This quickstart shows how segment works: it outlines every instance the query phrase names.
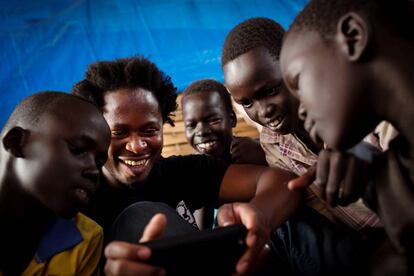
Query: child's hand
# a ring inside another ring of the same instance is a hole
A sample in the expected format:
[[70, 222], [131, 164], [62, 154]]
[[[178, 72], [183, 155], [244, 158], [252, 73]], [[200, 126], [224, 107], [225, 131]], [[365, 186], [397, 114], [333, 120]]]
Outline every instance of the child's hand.
[[265, 154], [261, 146], [259, 141], [248, 137], [233, 137], [230, 150], [232, 157], [233, 163], [238, 164], [251, 164], [262, 165], [267, 166], [268, 165], [266, 161]]
[[333, 206], [340, 205], [345, 206], [355, 201], [360, 198], [368, 182], [368, 163], [350, 154], [342, 152], [330, 150], [322, 150], [320, 153], [318, 158], [316, 184], [325, 192], [321, 195], [326, 200], [329, 205]]
[[332, 150], [323, 150], [319, 153], [317, 165], [310, 168], [307, 173], [298, 178], [291, 181], [288, 184], [289, 189], [293, 190], [299, 188], [306, 187], [314, 182], [319, 188], [320, 193], [317, 195], [320, 197], [333, 207], [337, 205], [345, 206], [355, 201], [360, 198], [368, 182], [368, 163], [350, 154]]
[[[105, 267], [105, 271], [106, 275], [167, 275], [164, 269], [146, 264], [145, 261], [149, 259], [152, 251], [146, 247], [141, 245], [118, 241], [115, 241], [108, 244], [105, 249], [105, 255], [107, 259]], [[160, 236], [165, 229], [166, 225], [166, 217], [161, 214], [156, 214], [151, 220], [146, 227], [142, 236], [139, 242], [144, 242], [152, 240]]]
[[135, 244], [124, 242], [119, 241], [115, 241], [108, 244], [105, 249], [105, 255], [107, 259], [104, 271], [105, 270], [105, 275], [165, 275], [165, 271], [161, 268], [149, 265], [143, 262], [150, 257], [151, 253], [149, 248]]
[[293, 191], [294, 190], [307, 188], [309, 186], [314, 183], [316, 176], [316, 165], [314, 165], [310, 167], [306, 173], [301, 176], [289, 181], [288, 184], [288, 188]]
[[368, 163], [350, 154], [332, 150], [322, 150], [319, 154], [317, 164], [309, 169], [307, 173], [293, 180], [288, 183], [288, 188], [292, 190], [307, 187], [313, 183], [319, 187], [319, 197], [327, 202], [330, 206], [334, 207], [337, 205], [345, 206], [355, 201], [360, 198], [368, 182]]
[[242, 223], [247, 228], [248, 232], [246, 238], [246, 244], [248, 248], [242, 257], [241, 257], [236, 266], [236, 270], [237, 274], [242, 274], [251, 273], [259, 268], [256, 264], [263, 263], [263, 259], [267, 256], [267, 250], [266, 242], [269, 240], [271, 228], [261, 212], [252, 204], [248, 203], [232, 203], [230, 204], [226, 204], [220, 207], [217, 215], [217, 219], [219, 226], [225, 226], [237, 223]]

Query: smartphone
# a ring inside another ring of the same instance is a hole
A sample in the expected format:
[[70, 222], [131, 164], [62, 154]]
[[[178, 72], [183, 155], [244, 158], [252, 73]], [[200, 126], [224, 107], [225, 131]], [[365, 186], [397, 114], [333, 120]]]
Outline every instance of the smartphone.
[[199, 232], [171, 237], [162, 238], [141, 244], [147, 246], [151, 249], [151, 256], [147, 263], [165, 268], [168, 275], [231, 275], [235, 270], [237, 262], [240, 258], [247, 248], [245, 242], [247, 231], [243, 225], [238, 224], [225, 227], [203, 230]]

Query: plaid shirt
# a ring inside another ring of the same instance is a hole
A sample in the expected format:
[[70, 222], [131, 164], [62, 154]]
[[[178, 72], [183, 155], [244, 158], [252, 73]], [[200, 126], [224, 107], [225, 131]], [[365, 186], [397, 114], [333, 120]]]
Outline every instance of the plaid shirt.
[[[293, 134], [281, 135], [274, 132], [264, 127], [260, 134], [260, 141], [265, 153], [268, 164], [272, 167], [279, 167], [293, 172], [299, 175], [304, 174], [310, 166], [314, 164], [317, 160], [317, 155], [311, 151], [308, 147]], [[307, 188], [306, 197], [306, 203], [323, 215], [335, 223], [344, 224], [358, 231], [368, 227], [382, 227], [381, 222], [377, 215], [364, 205], [364, 203], [360, 200], [345, 207], [340, 206], [333, 208], [329, 206], [316, 195], [318, 188], [314, 183]]]

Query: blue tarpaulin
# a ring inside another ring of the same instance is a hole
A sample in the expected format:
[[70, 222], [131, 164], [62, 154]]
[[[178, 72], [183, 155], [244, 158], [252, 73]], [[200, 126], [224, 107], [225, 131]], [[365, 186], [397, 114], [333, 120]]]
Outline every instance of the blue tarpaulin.
[[47, 90], [70, 91], [73, 84], [82, 79], [87, 65], [98, 60], [105, 60], [141, 54], [155, 62], [171, 78], [180, 91], [192, 81], [203, 78], [211, 78], [223, 80], [220, 64], [221, 49], [225, 36], [231, 28], [247, 18], [260, 16], [272, 18], [287, 28], [294, 17], [306, 4], [306, 0], [160, 0], [79, 0], [75, 1], [61, 0], [0, 0], [0, 46], [1, 64], [0, 81], [1, 85], [0, 100], [0, 127], [2, 127], [13, 108], [21, 99], [37, 91]]

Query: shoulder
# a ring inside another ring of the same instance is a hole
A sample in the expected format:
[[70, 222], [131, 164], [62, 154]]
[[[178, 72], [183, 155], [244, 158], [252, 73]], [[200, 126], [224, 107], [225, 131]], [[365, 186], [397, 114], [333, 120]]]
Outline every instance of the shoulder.
[[93, 239], [91, 238], [98, 237], [103, 237], [103, 230], [101, 226], [100, 226], [94, 221], [88, 217], [81, 213], [79, 213], [74, 217], [74, 221], [84, 240]]

